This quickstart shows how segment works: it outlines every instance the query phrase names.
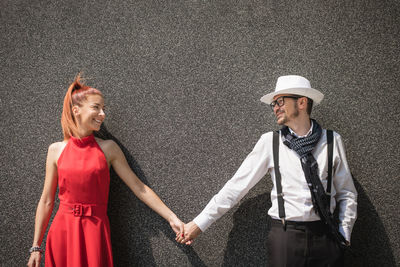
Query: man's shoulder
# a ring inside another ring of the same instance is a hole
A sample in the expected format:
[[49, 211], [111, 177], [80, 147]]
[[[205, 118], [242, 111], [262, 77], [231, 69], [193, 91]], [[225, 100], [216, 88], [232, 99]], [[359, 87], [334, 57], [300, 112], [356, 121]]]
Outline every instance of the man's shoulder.
[[332, 131], [333, 132], [333, 136], [336, 140], [336, 138], [341, 138], [341, 135], [337, 132], [335, 130], [329, 129], [323, 129], [325, 133], [326, 134], [328, 130]]
[[274, 131], [268, 131], [270, 132], [266, 132], [261, 135], [258, 142], [265, 143], [265, 144], [270, 143], [272, 143], [273, 137], [273, 135]]
[[273, 134], [276, 133], [280, 134], [280, 130], [278, 128], [277, 130], [273, 130], [268, 132], [266, 132], [260, 136], [262, 137], [260, 138], [270, 138], [272, 141]]
[[260, 139], [272, 139], [273, 133], [277, 131], [270, 131], [268, 132], [267, 132], [261, 135]]

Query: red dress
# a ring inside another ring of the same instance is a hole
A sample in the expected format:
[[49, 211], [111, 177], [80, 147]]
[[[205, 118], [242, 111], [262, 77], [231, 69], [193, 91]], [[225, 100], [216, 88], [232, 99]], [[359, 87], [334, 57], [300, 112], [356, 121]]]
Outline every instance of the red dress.
[[83, 266], [113, 266], [109, 221], [107, 215], [107, 207], [110, 179], [109, 170], [105, 155], [92, 135], [80, 139], [71, 137], [61, 154], [57, 162], [58, 170], [58, 179], [60, 206], [58, 211], [49, 230], [46, 243], [45, 258], [45, 266], [65, 267], [70, 266], [78, 267]]

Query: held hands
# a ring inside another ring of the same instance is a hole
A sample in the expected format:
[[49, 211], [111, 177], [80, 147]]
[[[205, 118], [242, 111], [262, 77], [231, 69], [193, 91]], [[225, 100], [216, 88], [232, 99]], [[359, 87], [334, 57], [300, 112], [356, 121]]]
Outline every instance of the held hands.
[[[169, 221], [170, 225], [172, 229], [176, 234], [176, 238], [175, 240], [179, 243], [185, 243], [184, 232], [184, 223], [178, 218], [174, 215], [173, 215]], [[191, 240], [190, 242], [186, 242], [186, 245], [190, 245], [192, 242]]]
[[202, 233], [202, 232], [198, 226], [192, 221], [184, 225], [184, 236], [179, 236], [176, 238], [177, 242], [181, 243], [182, 244], [191, 245], [196, 237], [200, 234]]

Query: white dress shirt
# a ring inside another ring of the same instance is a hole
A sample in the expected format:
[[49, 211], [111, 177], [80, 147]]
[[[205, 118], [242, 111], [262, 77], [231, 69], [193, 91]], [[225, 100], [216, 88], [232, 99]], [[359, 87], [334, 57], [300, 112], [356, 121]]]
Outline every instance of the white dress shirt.
[[[273, 182], [273, 188], [271, 192], [271, 200], [272, 206], [267, 213], [274, 219], [279, 219], [277, 196], [273, 158], [272, 141], [273, 133], [269, 132], [262, 135], [252, 151], [246, 158], [234, 175], [210, 201], [201, 213], [193, 220], [200, 229], [204, 231], [245, 196], [250, 189], [269, 171]], [[279, 153], [280, 157], [279, 161], [286, 219], [290, 221], [313, 221], [320, 220], [314, 209], [310, 192], [304, 174], [298, 154], [283, 144], [280, 137]], [[357, 194], [347, 162], [343, 143], [340, 135], [334, 131], [333, 162], [333, 169], [331, 195], [331, 211], [334, 212], [337, 202], [339, 210], [339, 230], [348, 242], [350, 240], [351, 232], [357, 216]], [[326, 130], [323, 129], [321, 138], [312, 153], [318, 164], [319, 176], [326, 191], [328, 166], [327, 157], [327, 143]]]

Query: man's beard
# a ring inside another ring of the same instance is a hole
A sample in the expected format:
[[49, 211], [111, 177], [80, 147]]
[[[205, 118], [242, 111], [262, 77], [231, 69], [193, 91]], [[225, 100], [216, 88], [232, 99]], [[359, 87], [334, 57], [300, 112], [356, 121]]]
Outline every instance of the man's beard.
[[299, 111], [296, 105], [295, 108], [295, 109], [293, 114], [289, 117], [287, 116], [286, 111], [282, 112], [282, 117], [277, 120], [278, 125], [285, 125], [289, 120], [289, 118], [294, 119], [299, 116]]

